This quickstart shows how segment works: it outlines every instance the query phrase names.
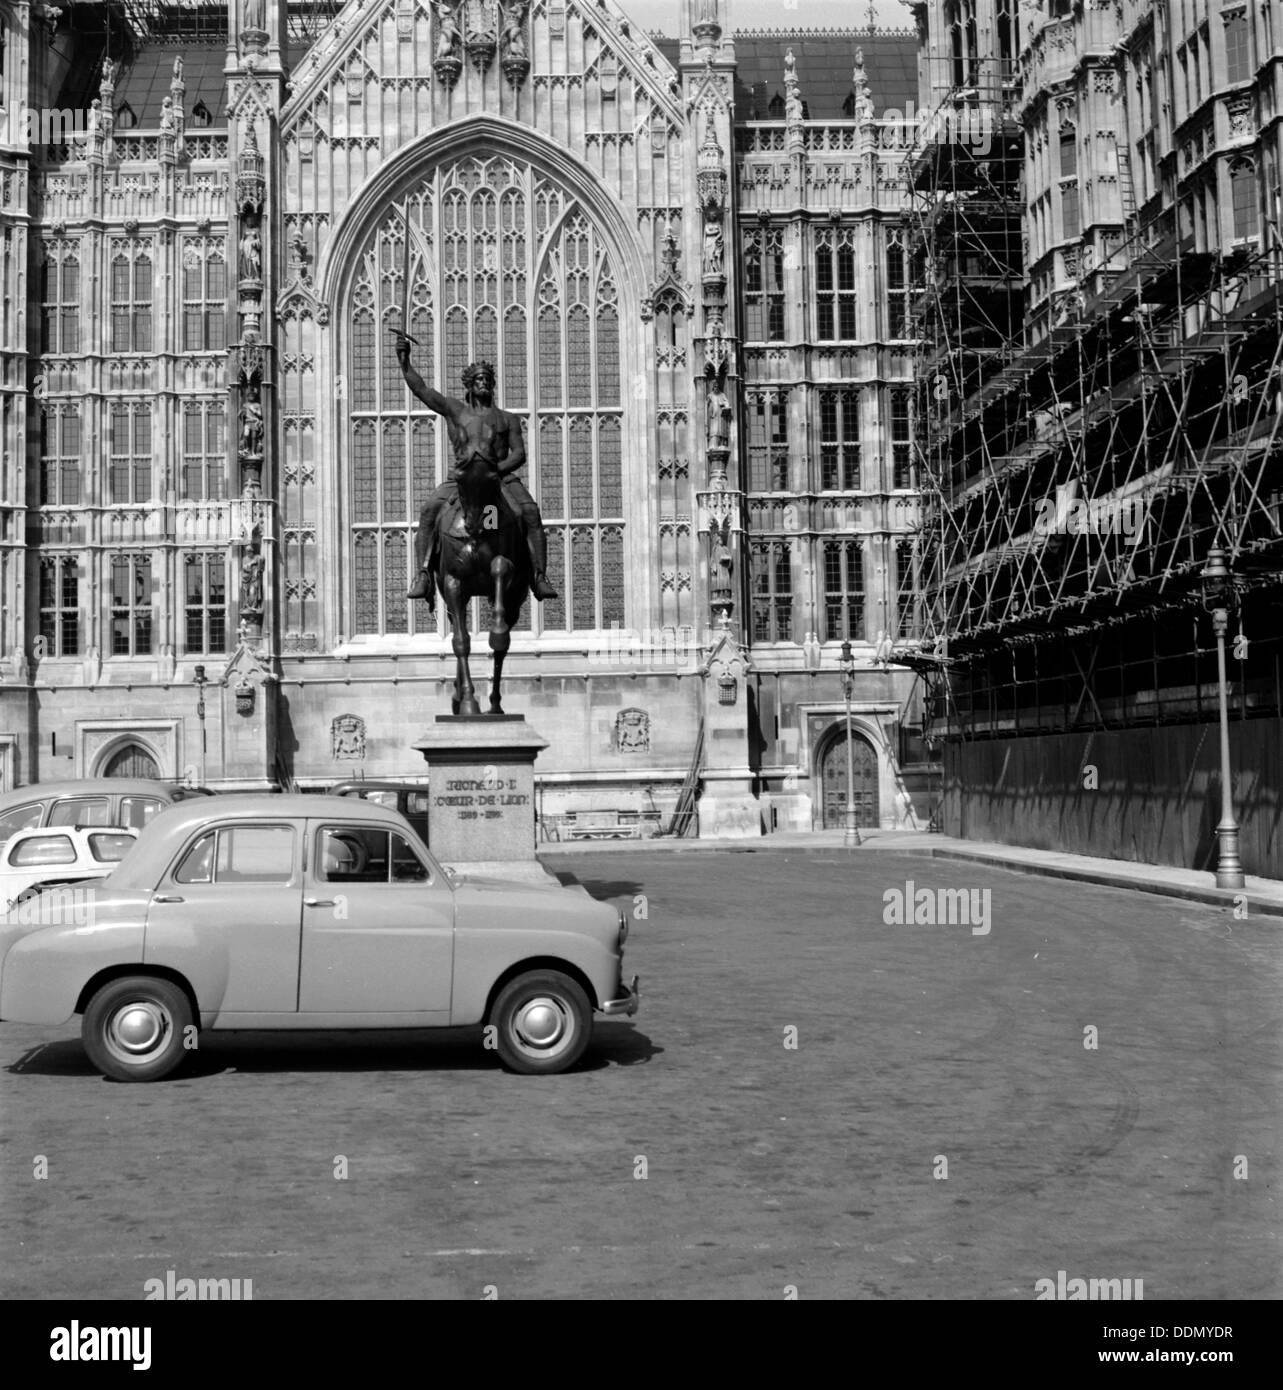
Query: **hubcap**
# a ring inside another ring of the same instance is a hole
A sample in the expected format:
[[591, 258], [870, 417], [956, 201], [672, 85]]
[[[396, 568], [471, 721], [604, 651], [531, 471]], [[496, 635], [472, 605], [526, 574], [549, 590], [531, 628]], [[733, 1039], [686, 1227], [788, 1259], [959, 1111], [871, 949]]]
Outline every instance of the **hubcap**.
[[130, 1002], [117, 1010], [108, 1023], [107, 1042], [113, 1052], [127, 1060], [137, 1060], [155, 1051], [168, 1034], [171, 1023], [167, 1010], [154, 1001], [139, 1000]]
[[561, 1001], [543, 995], [526, 1001], [518, 1011], [514, 1026], [518, 1042], [529, 1051], [546, 1052], [564, 1041], [572, 1025], [571, 1018]]

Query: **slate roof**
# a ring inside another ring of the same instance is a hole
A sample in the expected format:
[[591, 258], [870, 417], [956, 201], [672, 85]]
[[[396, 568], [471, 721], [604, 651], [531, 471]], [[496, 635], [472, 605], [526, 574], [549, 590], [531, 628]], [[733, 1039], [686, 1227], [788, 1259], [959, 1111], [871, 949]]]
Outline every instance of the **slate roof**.
[[[918, 103], [917, 40], [916, 32], [873, 32], [853, 29], [845, 31], [746, 31], [733, 35], [737, 65], [734, 93], [736, 120], [782, 119], [785, 55], [792, 48], [805, 117], [814, 120], [849, 119], [855, 51], [863, 50], [864, 67], [877, 116], [890, 108], [905, 112], [909, 102]], [[770, 109], [773, 97], [779, 98], [775, 113]]]
[[123, 66], [116, 79], [115, 102], [117, 109], [126, 101], [134, 111], [137, 128], [154, 129], [158, 127], [163, 99], [169, 95], [175, 56], [183, 56], [184, 105], [189, 129], [193, 127], [192, 111], [202, 101], [212, 114], [212, 126], [225, 127], [227, 123], [227, 86], [223, 71], [227, 55], [226, 38], [219, 38], [211, 42], [198, 41], [189, 36], [165, 41], [154, 41], [139, 53], [131, 64]]
[[[734, 93], [737, 121], [782, 119], [784, 55], [792, 47], [806, 116], [815, 120], [849, 119], [855, 49], [863, 50], [865, 69], [877, 115], [889, 108], [905, 111], [917, 98], [917, 40], [914, 31], [875, 32], [854, 29], [843, 31], [792, 30], [739, 32], [734, 37], [738, 65]], [[123, 66], [116, 82], [116, 106], [128, 102], [140, 128], [158, 128], [162, 101], [168, 95], [174, 58], [181, 53], [184, 59], [185, 105], [190, 129], [192, 109], [203, 100], [218, 127], [226, 125], [225, 37], [198, 38], [191, 35], [154, 41]], [[675, 67], [680, 55], [678, 40], [656, 36], [653, 41]], [[90, 91], [83, 98], [96, 94], [96, 73]], [[770, 106], [774, 97], [780, 98], [775, 110]]]

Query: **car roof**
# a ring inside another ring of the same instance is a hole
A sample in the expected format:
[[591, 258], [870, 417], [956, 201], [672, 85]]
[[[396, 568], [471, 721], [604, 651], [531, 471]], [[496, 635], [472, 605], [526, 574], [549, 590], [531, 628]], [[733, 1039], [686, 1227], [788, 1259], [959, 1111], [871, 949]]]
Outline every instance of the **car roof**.
[[113, 884], [122, 888], [153, 888], [182, 841], [194, 831], [232, 819], [256, 817], [268, 822], [284, 819], [327, 819], [395, 823], [408, 837], [416, 837], [413, 828], [396, 810], [356, 798], [306, 794], [241, 793], [179, 801], [158, 814], [143, 828], [136, 845], [113, 876]]
[[339, 783], [330, 789], [330, 795], [345, 796], [366, 790], [389, 791], [424, 791], [429, 789], [428, 780], [424, 778], [416, 782], [400, 782], [388, 779], [383, 780], [373, 779], [350, 780]]
[[37, 801], [76, 795], [136, 794], [154, 794], [173, 800], [177, 792], [188, 790], [175, 784], [152, 779], [112, 778], [71, 779], [28, 784], [0, 796], [0, 810]]
[[140, 832], [136, 828], [114, 825], [61, 825], [29, 829], [16, 832], [10, 839], [8, 843], [20, 840], [71, 834], [86, 836], [90, 834], [104, 833], [136, 835]]

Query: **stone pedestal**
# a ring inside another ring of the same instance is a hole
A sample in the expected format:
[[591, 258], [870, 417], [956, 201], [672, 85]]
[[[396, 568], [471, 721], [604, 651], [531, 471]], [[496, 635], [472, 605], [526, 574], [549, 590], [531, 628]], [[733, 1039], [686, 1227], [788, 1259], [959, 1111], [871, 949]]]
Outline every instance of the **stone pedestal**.
[[428, 818], [429, 844], [436, 859], [459, 872], [547, 882], [553, 877], [537, 861], [533, 766], [536, 756], [549, 744], [519, 715], [441, 716], [413, 746], [422, 753], [429, 767], [430, 800]]

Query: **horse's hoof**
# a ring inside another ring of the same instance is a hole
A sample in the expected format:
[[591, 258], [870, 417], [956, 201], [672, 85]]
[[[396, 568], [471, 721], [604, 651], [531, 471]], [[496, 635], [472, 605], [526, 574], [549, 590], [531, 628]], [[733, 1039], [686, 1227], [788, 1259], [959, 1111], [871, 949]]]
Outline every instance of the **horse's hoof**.
[[457, 713], [465, 717], [478, 717], [481, 713], [480, 706], [476, 700], [465, 700], [460, 703]]
[[503, 715], [504, 713], [501, 705], [496, 702], [492, 702], [489, 711], [488, 711], [490, 715]]

